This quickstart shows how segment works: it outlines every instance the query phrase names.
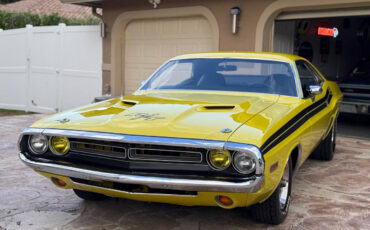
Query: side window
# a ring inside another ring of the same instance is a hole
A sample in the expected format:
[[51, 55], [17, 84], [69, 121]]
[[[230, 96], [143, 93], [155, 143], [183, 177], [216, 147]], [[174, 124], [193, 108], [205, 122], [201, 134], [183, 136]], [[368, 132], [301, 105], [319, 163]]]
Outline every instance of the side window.
[[318, 72], [312, 67], [312, 65], [306, 62], [305, 61], [305, 66], [306, 64], [311, 71], [316, 79], [316, 80], [318, 84], [318, 85], [322, 84], [324, 80], [322, 78]]
[[301, 60], [297, 61], [296, 62], [297, 69], [299, 76], [300, 80], [303, 91], [305, 92], [308, 86], [313, 85], [322, 85], [320, 84], [324, 81], [323, 80], [319, 75], [312, 67], [310, 64], [305, 61]]

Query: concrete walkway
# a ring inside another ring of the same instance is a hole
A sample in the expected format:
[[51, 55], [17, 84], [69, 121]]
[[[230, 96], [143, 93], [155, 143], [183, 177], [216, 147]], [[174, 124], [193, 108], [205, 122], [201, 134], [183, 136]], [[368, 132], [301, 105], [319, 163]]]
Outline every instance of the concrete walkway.
[[128, 229], [132, 230], [151, 229], [182, 229], [186, 230], [197, 229], [223, 230], [228, 229], [331, 229], [370, 229], [370, 141], [339, 137], [337, 143], [337, 150], [334, 160], [330, 162], [324, 162], [309, 160], [301, 167], [294, 179], [292, 201], [289, 215], [284, 223], [278, 226], [270, 226], [253, 222], [248, 216], [243, 208], [231, 210], [225, 210], [215, 207], [186, 207], [163, 204], [139, 202], [120, 199], [112, 199], [100, 202], [88, 202], [80, 200], [69, 190], [58, 189], [46, 179], [32, 171], [19, 161], [16, 144], [19, 133], [26, 127], [43, 115], [26, 115], [24, 116], [1, 117], [0, 131], [0, 229]]

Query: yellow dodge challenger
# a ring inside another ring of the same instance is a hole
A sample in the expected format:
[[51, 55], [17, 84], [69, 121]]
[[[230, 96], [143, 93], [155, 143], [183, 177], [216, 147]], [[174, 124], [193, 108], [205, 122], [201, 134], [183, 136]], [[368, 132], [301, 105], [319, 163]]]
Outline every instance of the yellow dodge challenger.
[[50, 180], [58, 187], [73, 190], [80, 198], [88, 200], [99, 200], [111, 197], [117, 197], [145, 201], [187, 205], [217, 206], [227, 209], [249, 206], [250, 215], [257, 221], [272, 224], [279, 224], [286, 218], [289, 209], [293, 175], [309, 156], [323, 160], [332, 160], [335, 148], [336, 120], [342, 95], [336, 83], [329, 81], [308, 61], [298, 56], [272, 53], [203, 53], [179, 56], [167, 61], [148, 78], [135, 93], [86, 106], [44, 118], [23, 131], [19, 139], [20, 158], [22, 162]]

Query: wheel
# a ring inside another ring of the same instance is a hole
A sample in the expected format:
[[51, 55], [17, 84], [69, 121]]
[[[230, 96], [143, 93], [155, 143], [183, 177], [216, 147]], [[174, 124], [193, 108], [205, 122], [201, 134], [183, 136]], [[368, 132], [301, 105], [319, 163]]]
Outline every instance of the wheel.
[[285, 219], [288, 213], [290, 202], [291, 191], [292, 183], [292, 162], [290, 157], [284, 169], [283, 175], [280, 182], [278, 186], [272, 195], [266, 200], [262, 203], [257, 204], [251, 207], [250, 211], [252, 218], [259, 222], [276, 225], [282, 223]]
[[327, 136], [319, 145], [311, 155], [310, 158], [327, 161], [329, 161], [333, 159], [334, 153], [336, 146], [336, 122], [334, 122], [333, 126], [330, 132]]
[[95, 201], [99, 201], [107, 199], [108, 197], [104, 195], [87, 191], [80, 190], [74, 189], [73, 188], [74, 193], [80, 198], [86, 200]]
[[336, 147], [336, 140], [337, 124], [337, 120], [335, 120], [333, 126], [333, 128], [331, 128], [335, 130], [332, 130], [333, 140], [332, 141], [332, 148], [333, 154], [334, 154]]

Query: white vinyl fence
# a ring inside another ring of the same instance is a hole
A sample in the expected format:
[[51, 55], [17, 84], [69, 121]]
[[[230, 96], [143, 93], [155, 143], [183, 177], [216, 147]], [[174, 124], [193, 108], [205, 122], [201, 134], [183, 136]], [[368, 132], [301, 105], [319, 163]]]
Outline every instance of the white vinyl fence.
[[61, 111], [90, 103], [94, 100], [94, 97], [101, 95], [102, 87], [102, 43], [99, 26], [68, 26], [61, 24], [57, 26], [35, 27], [28, 25], [26, 28], [2, 31], [0, 29], [0, 108], [21, 110], [37, 112], [50, 113]]

